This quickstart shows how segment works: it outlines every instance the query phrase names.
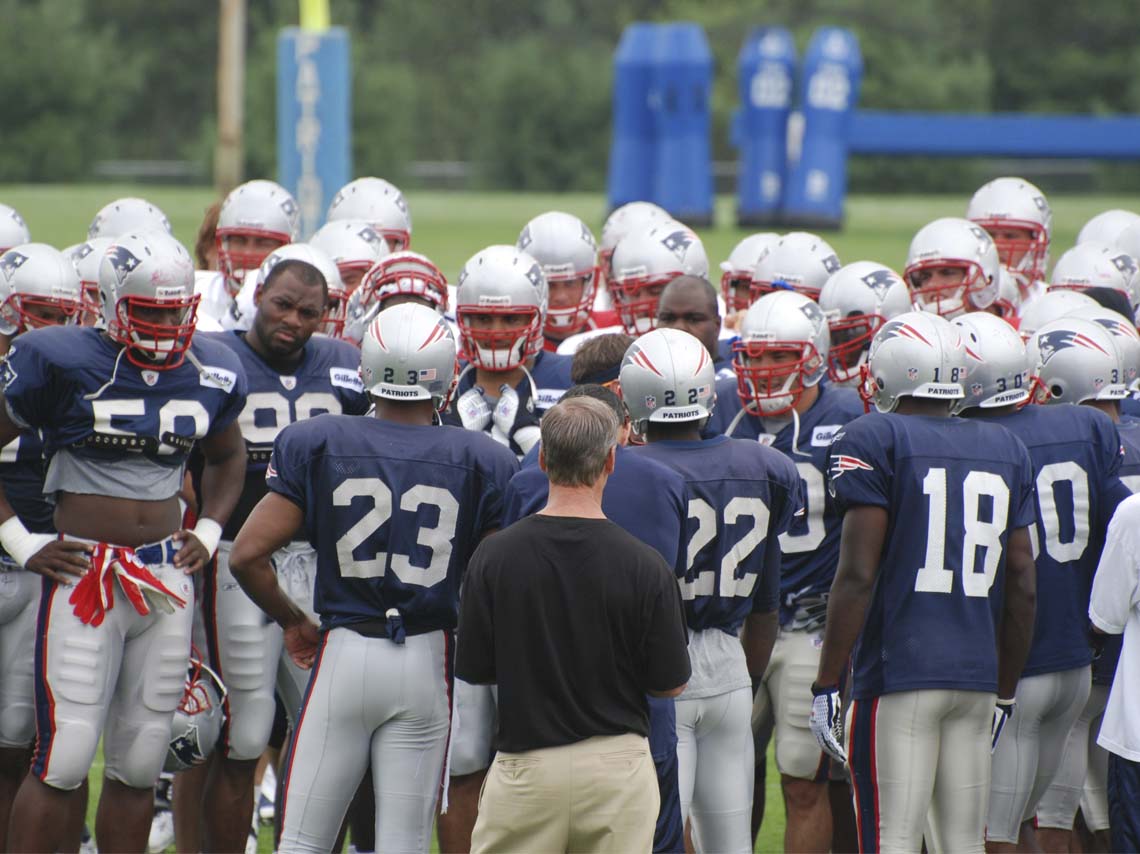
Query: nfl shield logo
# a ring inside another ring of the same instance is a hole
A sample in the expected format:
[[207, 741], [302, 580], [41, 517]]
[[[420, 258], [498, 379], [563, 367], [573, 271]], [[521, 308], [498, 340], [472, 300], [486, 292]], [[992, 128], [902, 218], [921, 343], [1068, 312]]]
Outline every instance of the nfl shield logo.
[[917, 379], [919, 372], [917, 368], [912, 367], [907, 370], [908, 379], [913, 380]]
[[279, 377], [281, 383], [285, 389], [291, 391], [296, 387], [297, 381], [295, 376], [285, 376], [283, 375]]
[[983, 390], [983, 385], [979, 383], [973, 383], [971, 386], [971, 392], [973, 396], [980, 396]]
[[651, 409], [655, 408], [656, 404], [656, 400], [655, 396], [645, 396], [645, 403], [647, 408]]
[[141, 373], [142, 378], [147, 386], [154, 386], [157, 382], [158, 378], [158, 374], [156, 371], [148, 370], [142, 370]]

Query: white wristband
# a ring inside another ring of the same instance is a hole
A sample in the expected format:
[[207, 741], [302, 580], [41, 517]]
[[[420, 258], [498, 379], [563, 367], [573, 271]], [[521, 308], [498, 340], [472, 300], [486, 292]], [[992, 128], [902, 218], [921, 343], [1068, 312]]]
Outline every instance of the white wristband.
[[206, 549], [211, 559], [217, 550], [223, 530], [221, 524], [210, 518], [203, 517], [198, 520], [192, 532], [195, 536]]
[[44, 534], [34, 534], [28, 531], [18, 516], [14, 515], [0, 526], [0, 544], [11, 558], [22, 566], [26, 566], [27, 562], [47, 544], [58, 538], [54, 535]]

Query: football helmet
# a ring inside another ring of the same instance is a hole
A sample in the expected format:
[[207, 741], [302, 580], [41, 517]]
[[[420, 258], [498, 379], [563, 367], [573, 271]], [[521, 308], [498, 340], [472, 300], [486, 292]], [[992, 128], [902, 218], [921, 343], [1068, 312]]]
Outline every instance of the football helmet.
[[957, 318], [952, 322], [960, 330], [966, 355], [967, 375], [963, 385], [965, 396], [953, 406], [954, 415], [974, 407], [986, 409], [1026, 403], [1030, 395], [1030, 382], [1028, 360], [1025, 345], [1016, 330], [1002, 318], [987, 312], [971, 312]]
[[1140, 215], [1128, 210], [1116, 209], [1111, 209], [1096, 215], [1086, 222], [1079, 232], [1075, 243], [1079, 244], [1091, 241], [1110, 245], [1114, 244], [1124, 229], [1136, 224], [1140, 224]]
[[51, 325], [74, 324], [77, 320], [81, 297], [79, 276], [73, 264], [63, 253], [51, 246], [40, 243], [30, 243], [11, 248], [0, 257], [0, 276], [4, 297], [0, 310], [0, 332], [11, 335]]
[[[821, 306], [801, 293], [778, 291], [763, 295], [749, 308], [740, 325], [740, 339], [733, 344], [734, 363], [739, 395], [744, 407], [753, 413], [766, 417], [781, 415], [793, 410], [806, 389], [819, 383], [827, 371], [830, 337], [828, 323]], [[760, 365], [755, 362], [769, 354], [791, 356]]]
[[900, 314], [883, 326], [872, 340], [864, 384], [860, 391], [865, 403], [873, 402], [879, 412], [894, 412], [900, 399], [907, 396], [943, 400], [949, 403], [964, 397], [963, 385], [967, 370], [965, 349], [959, 329], [941, 316], [923, 311]]
[[372, 397], [400, 402], [431, 400], [436, 411], [443, 411], [448, 406], [457, 378], [457, 346], [451, 327], [443, 316], [428, 307], [412, 303], [404, 303], [381, 311], [369, 325], [361, 345], [361, 376], [366, 390]]
[[[1014, 272], [1022, 274], [1030, 281], [1043, 280], [1047, 271], [1052, 222], [1052, 211], [1046, 197], [1037, 187], [1021, 178], [1003, 177], [990, 181], [977, 190], [968, 204], [966, 218], [984, 228], [991, 236], [997, 248], [1000, 261]], [[1028, 237], [995, 237], [993, 233], [1008, 230], [1020, 230], [1029, 232]]]
[[612, 272], [608, 282], [613, 304], [627, 333], [636, 336], [655, 329], [657, 309], [661, 293], [669, 282], [683, 275], [690, 275], [708, 279], [708, 260], [702, 243], [695, 233], [680, 222], [668, 220], [647, 231], [636, 231], [623, 238], [618, 244], [611, 259]]
[[528, 222], [519, 235], [516, 246], [536, 259], [542, 268], [548, 283], [583, 281], [582, 291], [576, 303], [562, 307], [548, 306], [545, 331], [558, 337], [564, 337], [585, 328], [594, 301], [597, 277], [597, 244], [588, 226], [576, 216], [559, 211], [550, 211], [537, 216]]
[[337, 266], [325, 252], [309, 243], [291, 243], [274, 250], [265, 258], [257, 270], [254, 294], [260, 291], [275, 266], [283, 261], [292, 260], [302, 261], [311, 265], [319, 270], [326, 282], [328, 296], [324, 315], [319, 330], [322, 334], [338, 338], [343, 332], [347, 310], [348, 296], [341, 280]]
[[854, 386], [859, 383], [872, 339], [885, 322], [900, 314], [911, 310], [910, 292], [902, 278], [888, 267], [873, 261], [859, 261], [845, 265], [827, 279], [820, 292], [818, 302], [828, 321], [830, 332], [830, 345], [828, 357], [828, 373], [831, 381]]
[[243, 238], [247, 240], [266, 239], [283, 246], [297, 239], [300, 213], [296, 200], [286, 189], [273, 181], [263, 180], [252, 180], [238, 186], [227, 195], [220, 208], [216, 233], [216, 242], [219, 267], [232, 296], [240, 290], [246, 271], [256, 270], [273, 248], [266, 249], [249, 246], [245, 248], [229, 247], [230, 238]]
[[783, 236], [767, 252], [760, 256], [753, 270], [751, 286], [751, 298], [753, 302], [764, 294], [779, 290], [792, 290], [816, 300], [823, 285], [829, 277], [840, 269], [841, 265], [838, 257], [833, 248], [819, 236], [808, 232], [791, 232]]
[[746, 310], [753, 300], [750, 292], [753, 271], [761, 257], [780, 240], [780, 234], [773, 232], [763, 232], [747, 236], [734, 247], [727, 260], [720, 264], [722, 272], [721, 281], [722, 294], [728, 311], [732, 312]]
[[[532, 256], [514, 246], [496, 245], [485, 248], [466, 262], [458, 277], [456, 314], [463, 354], [475, 366], [489, 371], [502, 372], [517, 369], [543, 348], [543, 330], [547, 305], [547, 284], [540, 265]], [[509, 323], [501, 323], [494, 318], [511, 319]]]
[[1106, 329], [1112, 336], [1122, 359], [1123, 381], [1130, 391], [1135, 390], [1137, 381], [1140, 377], [1140, 336], [1135, 325], [1124, 316], [1110, 309], [1097, 305], [1077, 309], [1069, 313], [1069, 317], [1091, 320]]
[[448, 304], [448, 288], [445, 276], [427, 257], [413, 251], [404, 251], [387, 255], [375, 264], [366, 274], [360, 286], [350, 295], [343, 338], [359, 345], [367, 327], [391, 297], [406, 296], [427, 304], [441, 314], [446, 312]]
[[132, 233], [116, 238], [103, 255], [99, 270], [99, 283], [102, 317], [109, 337], [125, 346], [128, 360], [138, 367], [155, 370], [171, 369], [181, 365], [191, 344], [200, 296], [194, 293], [194, 266], [190, 255], [182, 244], [164, 231]]
[[673, 220], [669, 213], [654, 203], [643, 201], [638, 201], [625, 204], [613, 210], [603, 225], [599, 245], [599, 264], [602, 275], [608, 277], [611, 271], [610, 262], [617, 244], [626, 236], [636, 231], [648, 231], [660, 223]]
[[[985, 229], [965, 219], [947, 217], [932, 221], [918, 231], [910, 244], [904, 278], [912, 290], [912, 298], [917, 308], [949, 318], [971, 311], [987, 309], [998, 296], [999, 285], [998, 276], [999, 259], [997, 249]], [[938, 281], [938, 271], [944, 268], [959, 268], [964, 270], [964, 279], [949, 284]]]
[[705, 422], [713, 411], [716, 399], [715, 374], [712, 357], [698, 339], [683, 330], [662, 328], [647, 333], [631, 344], [624, 355], [619, 374], [621, 394], [629, 412], [633, 431], [643, 437], [650, 422], [666, 423]]
[[1019, 319], [1018, 330], [1023, 340], [1027, 341], [1035, 331], [1051, 321], [1067, 316], [1077, 309], [1100, 305], [1093, 299], [1077, 290], [1050, 290], [1036, 298], [1026, 306]]
[[341, 282], [349, 295], [354, 292], [370, 268], [379, 260], [390, 253], [390, 248], [382, 236], [366, 222], [359, 220], [339, 220], [326, 223], [309, 239], [308, 244], [324, 252], [336, 264]]
[[331, 222], [345, 219], [362, 220], [370, 224], [384, 239], [392, 251], [397, 252], [407, 249], [410, 245], [412, 229], [412, 220], [405, 198], [398, 188], [386, 180], [375, 177], [363, 177], [351, 181], [339, 190], [330, 205], [326, 219]]
[[1071, 248], [1060, 257], [1052, 273], [1049, 291], [1064, 289], [1082, 291], [1099, 286], [1118, 291], [1124, 295], [1135, 312], [1140, 299], [1138, 292], [1138, 266], [1135, 258], [1119, 248], [1095, 241], [1086, 241]]
[[99, 287], [99, 269], [103, 255], [113, 241], [109, 238], [94, 238], [63, 250], [75, 268], [80, 279], [81, 293], [81, 308], [78, 319], [80, 325], [89, 326], [100, 325], [102, 321]]
[[175, 773], [203, 764], [216, 745], [222, 728], [226, 690], [219, 676], [203, 662], [197, 650], [192, 650], [189, 662], [183, 696], [174, 714], [171, 724], [171, 735], [163, 768], [164, 772]]
[[154, 230], [162, 230], [171, 235], [172, 229], [167, 216], [156, 206], [144, 199], [135, 197], [124, 197], [111, 202], [106, 205], [97, 212], [88, 229], [88, 238], [109, 238], [113, 239], [130, 232], [140, 232]]
[[1080, 403], [1087, 400], [1120, 400], [1130, 395], [1124, 377], [1124, 363], [1112, 333], [1095, 321], [1076, 317], [1064, 317], [1041, 326], [1027, 342], [1030, 369], [1033, 376], [1032, 396], [1035, 403]]
[[31, 242], [31, 234], [25, 222], [19, 213], [13, 208], [0, 202], [0, 254], [13, 247]]

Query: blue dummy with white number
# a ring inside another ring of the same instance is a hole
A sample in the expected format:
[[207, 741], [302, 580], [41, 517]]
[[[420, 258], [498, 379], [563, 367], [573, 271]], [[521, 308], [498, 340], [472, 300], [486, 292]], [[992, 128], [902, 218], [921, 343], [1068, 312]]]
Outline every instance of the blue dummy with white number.
[[852, 422], [835, 437], [829, 453], [829, 488], [841, 512], [859, 505], [881, 507], [888, 512], [888, 527], [871, 604], [854, 652], [854, 699], [866, 699], [901, 691], [939, 688], [997, 692], [997, 628], [1002, 610], [1007, 542], [1011, 531], [1034, 524], [1033, 468], [1024, 445], [1007, 430], [979, 421], [926, 416], [870, 413]]

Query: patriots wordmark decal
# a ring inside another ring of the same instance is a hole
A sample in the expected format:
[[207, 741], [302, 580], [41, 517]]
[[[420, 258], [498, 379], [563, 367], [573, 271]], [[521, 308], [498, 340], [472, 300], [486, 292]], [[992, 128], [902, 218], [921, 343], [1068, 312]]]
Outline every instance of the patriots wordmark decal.
[[680, 259], [683, 259], [688, 248], [693, 243], [693, 236], [685, 230], [678, 230], [671, 233], [662, 239], [661, 243], [669, 250]]
[[883, 327], [876, 337], [884, 341], [894, 338], [900, 337], [921, 342], [928, 346], [932, 346], [919, 330], [904, 321], [891, 321]]
[[10, 281], [15, 272], [26, 263], [28, 259], [26, 255], [14, 250], [11, 250], [0, 256], [0, 273], [2, 273], [6, 281]]
[[833, 480], [850, 471], [860, 470], [873, 471], [873, 466], [858, 457], [840, 454], [832, 457], [829, 469], [829, 475]]
[[866, 286], [872, 290], [878, 299], [883, 299], [887, 292], [897, 279], [894, 273], [888, 269], [884, 268], [880, 268], [869, 273], [860, 279]]
[[1075, 347], [1092, 350], [1107, 356], [1109, 355], [1097, 342], [1082, 333], [1072, 330], [1061, 329], [1039, 334], [1037, 340], [1040, 364], [1044, 365], [1059, 351]]
[[126, 247], [119, 244], [115, 244], [109, 248], [105, 257], [110, 261], [116, 277], [117, 284], [121, 285], [127, 276], [137, 268], [141, 262], [139, 258], [132, 253]]

